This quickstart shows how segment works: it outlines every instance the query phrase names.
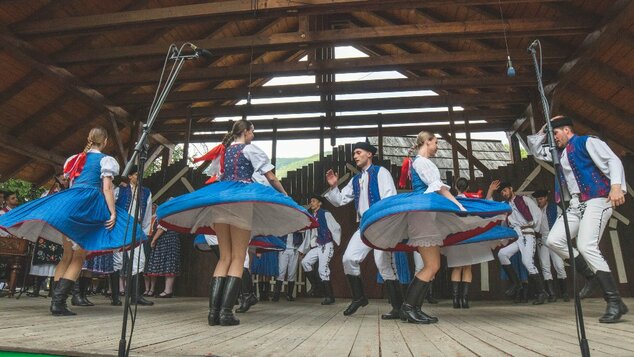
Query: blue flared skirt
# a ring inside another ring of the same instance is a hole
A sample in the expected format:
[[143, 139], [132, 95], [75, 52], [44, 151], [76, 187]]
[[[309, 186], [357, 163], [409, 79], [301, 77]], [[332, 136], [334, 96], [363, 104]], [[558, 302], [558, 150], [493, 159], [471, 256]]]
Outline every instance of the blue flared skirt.
[[157, 214], [160, 224], [169, 229], [184, 233], [202, 234], [215, 234], [212, 224], [219, 223], [230, 224], [245, 230], [250, 230], [253, 236], [265, 235], [283, 236], [290, 233], [304, 229], [317, 227], [317, 223], [312, 215], [289, 197], [282, 194], [270, 187], [257, 183], [248, 183], [232, 181], [222, 181], [204, 187], [191, 193], [180, 196], [166, 202], [158, 207]]
[[251, 263], [251, 273], [266, 276], [273, 276], [277, 277], [279, 274], [279, 253], [275, 251], [268, 251], [260, 254], [260, 256], [255, 255]]
[[[15, 236], [34, 241], [40, 237], [59, 244], [63, 244], [63, 236], [68, 238], [85, 250], [93, 252], [108, 252], [128, 248], [132, 242], [133, 220], [125, 209], [116, 207], [117, 218], [114, 227], [110, 230], [106, 228], [104, 224], [111, 216], [103, 194], [99, 188], [87, 185], [76, 185], [69, 189], [31, 201], [12, 210], [0, 217], [0, 227]], [[141, 227], [137, 224], [136, 237], [137, 245], [147, 239]]]
[[[395, 265], [398, 277], [400, 284], [409, 284], [412, 278], [409, 265], [408, 253], [402, 251], [398, 251], [393, 253], [393, 264]], [[377, 273], [377, 283], [382, 284], [384, 281], [380, 273]]]
[[459, 202], [465, 207], [466, 211], [462, 211], [451, 201], [437, 193], [429, 193], [413, 192], [393, 196], [383, 199], [373, 205], [364, 213], [360, 225], [360, 230], [363, 241], [368, 245], [374, 248], [384, 250], [411, 250], [416, 247], [453, 245], [474, 237], [487, 231], [503, 221], [511, 211], [511, 207], [506, 203], [478, 199], [458, 198]]

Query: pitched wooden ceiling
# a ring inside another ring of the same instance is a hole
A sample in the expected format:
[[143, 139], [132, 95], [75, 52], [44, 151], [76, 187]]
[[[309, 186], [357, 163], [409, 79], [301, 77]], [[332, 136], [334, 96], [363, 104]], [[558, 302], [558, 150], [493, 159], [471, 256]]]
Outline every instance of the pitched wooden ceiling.
[[[14, 176], [40, 184], [50, 178], [68, 156], [83, 147], [89, 127], [100, 124], [112, 132], [111, 154], [123, 159], [135, 139], [140, 121], [145, 120], [169, 43], [191, 42], [212, 52], [212, 59], [187, 62], [158, 119], [152, 143], [166, 145], [187, 141], [216, 141], [227, 124], [214, 122], [214, 117], [238, 115], [269, 115], [412, 108], [465, 107], [464, 112], [454, 112], [454, 120], [487, 120], [469, 125], [472, 131], [504, 130], [526, 132], [541, 124], [532, 62], [525, 49], [537, 37], [543, 44], [543, 74], [555, 112], [568, 114], [578, 118], [580, 131], [602, 135], [620, 153], [634, 151], [632, 116], [634, 112], [634, 1], [610, 0], [315, 0], [237, 0], [215, 1], [177, 0], [1, 0], [0, 5], [0, 68], [4, 77], [0, 84], [0, 147], [0, 181]], [[347, 115], [328, 118], [326, 132], [333, 126], [337, 136], [375, 135], [377, 128], [353, 126], [384, 124], [421, 124], [417, 126], [390, 127], [389, 134], [413, 134], [426, 124], [448, 119], [446, 113]], [[259, 138], [270, 138], [275, 125], [278, 138], [318, 137], [321, 117], [258, 120]], [[336, 94], [387, 92], [432, 88], [440, 96], [329, 101]], [[406, 79], [329, 83], [334, 74], [397, 69]], [[250, 86], [253, 98], [266, 98], [319, 95], [323, 102], [234, 105], [246, 97]], [[272, 77], [317, 74], [317, 83], [268, 87], [260, 86]], [[333, 60], [332, 46], [352, 45], [371, 57]], [[505, 31], [517, 77], [506, 77]], [[436, 124], [431, 129], [446, 130]]]

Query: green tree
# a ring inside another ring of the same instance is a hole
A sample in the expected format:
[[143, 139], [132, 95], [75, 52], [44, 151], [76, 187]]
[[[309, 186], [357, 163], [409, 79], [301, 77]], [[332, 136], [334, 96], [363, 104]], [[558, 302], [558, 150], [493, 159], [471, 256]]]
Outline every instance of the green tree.
[[45, 189], [41, 188], [34, 187], [32, 183], [23, 180], [17, 179], [10, 179], [0, 184], [0, 190], [4, 191], [15, 192], [18, 198], [21, 203], [35, 199], [39, 198], [44, 193]]

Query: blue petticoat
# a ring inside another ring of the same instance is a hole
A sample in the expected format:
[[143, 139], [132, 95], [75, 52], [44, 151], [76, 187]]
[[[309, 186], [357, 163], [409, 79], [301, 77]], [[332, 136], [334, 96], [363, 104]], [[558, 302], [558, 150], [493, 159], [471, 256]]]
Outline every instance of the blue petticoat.
[[465, 207], [466, 211], [462, 211], [451, 201], [437, 193], [427, 193], [413, 192], [388, 197], [379, 201], [373, 205], [364, 213], [360, 225], [360, 231], [364, 242], [374, 248], [384, 250], [411, 250], [415, 247], [452, 245], [486, 232], [504, 220], [511, 211], [511, 207], [506, 203], [478, 199], [458, 198], [459, 202]]
[[[15, 236], [30, 240], [34, 242], [40, 237], [62, 245], [64, 235], [87, 251], [103, 253], [130, 247], [132, 240], [133, 220], [125, 209], [116, 207], [116, 224], [110, 231], [103, 225], [110, 217], [110, 212], [106, 203], [105, 198], [100, 189], [89, 185], [76, 185], [69, 189], [31, 201], [15, 208], [0, 217], [0, 227]], [[141, 227], [137, 224], [137, 244], [147, 239]]]
[[158, 207], [157, 216], [161, 225], [169, 229], [185, 233], [197, 233], [216, 234], [213, 230], [213, 223], [219, 223], [230, 224], [246, 230], [250, 230], [253, 236], [264, 235], [284, 236], [289, 233], [309, 228], [317, 227], [317, 223], [312, 215], [289, 197], [282, 194], [270, 187], [257, 183], [246, 183], [234, 181], [222, 181], [204, 187], [191, 193], [180, 196], [166, 202]]

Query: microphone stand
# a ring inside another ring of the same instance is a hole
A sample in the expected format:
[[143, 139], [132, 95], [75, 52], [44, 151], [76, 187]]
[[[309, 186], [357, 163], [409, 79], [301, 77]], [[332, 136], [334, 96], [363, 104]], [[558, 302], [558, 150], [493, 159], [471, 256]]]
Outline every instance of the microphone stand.
[[[127, 176], [133, 166], [136, 162], [138, 169], [138, 179], [133, 196], [136, 201], [135, 211], [133, 217], [133, 222], [131, 246], [127, 269], [123, 319], [118, 351], [118, 357], [127, 357], [129, 354], [136, 315], [136, 303], [135, 306], [135, 312], [132, 317], [132, 323], [130, 337], [130, 341], [126, 343], [128, 315], [130, 308], [131, 294], [131, 287], [136, 287], [135, 294], [138, 294], [139, 282], [138, 274], [134, 274], [136, 278], [136, 283], [132, 285], [132, 275], [134, 256], [134, 251], [137, 244], [136, 238], [138, 225], [140, 220], [141, 194], [141, 190], [143, 182], [143, 176], [147, 155], [148, 147], [147, 140], [160, 110], [186, 60], [196, 59], [206, 54], [191, 43], [187, 42], [178, 47], [174, 43], [169, 46], [155, 95], [149, 110], [147, 121], [143, 126], [143, 130], [138, 140], [133, 153], [124, 170], [122, 176]], [[163, 87], [161, 87], [167, 64], [171, 60], [175, 61], [171, 68]], [[194, 53], [183, 53], [185, 47], [192, 49]]]
[[540, 47], [540, 59], [541, 57], [541, 43], [536, 39], [526, 50], [531, 54], [536, 74], [538, 89], [546, 122], [548, 143], [553, 164], [555, 171], [555, 178], [556, 182], [562, 190], [559, 205], [563, 213], [562, 215], [565, 229], [567, 246], [569, 255], [569, 261], [572, 268], [575, 313], [578, 341], [582, 357], [590, 357], [590, 351], [588, 341], [585, 332], [585, 327], [582, 310], [581, 301], [576, 288], [576, 269], [571, 236], [567, 214], [567, 210], [561, 178], [560, 174], [562, 170], [559, 153], [555, 144], [548, 102], [544, 91], [541, 67], [537, 62], [536, 47]]

